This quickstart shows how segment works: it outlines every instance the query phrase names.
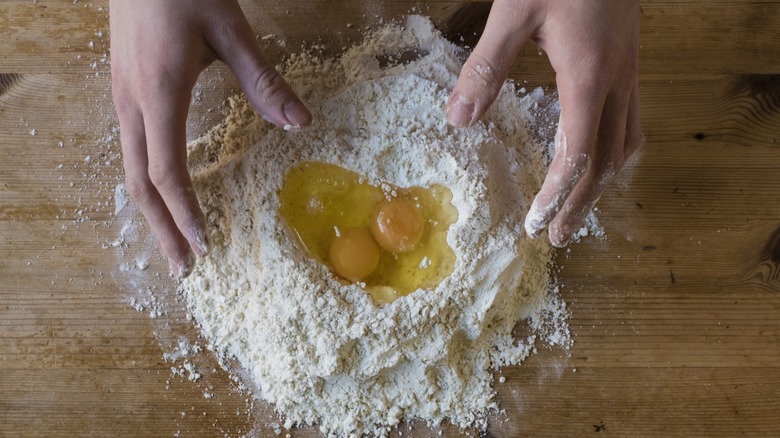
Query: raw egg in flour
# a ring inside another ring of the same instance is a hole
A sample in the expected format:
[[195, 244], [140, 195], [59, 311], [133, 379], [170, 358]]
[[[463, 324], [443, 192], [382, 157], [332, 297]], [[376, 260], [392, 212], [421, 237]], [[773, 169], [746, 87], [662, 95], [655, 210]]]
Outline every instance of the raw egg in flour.
[[414, 250], [422, 238], [425, 226], [423, 215], [415, 203], [411, 200], [398, 198], [381, 202], [377, 207], [371, 220], [371, 230], [374, 238], [381, 248], [395, 254], [406, 253]]
[[376, 268], [380, 259], [380, 249], [369, 231], [359, 228], [352, 228], [347, 230], [334, 239], [330, 246], [329, 255], [329, 261], [335, 273], [351, 281], [359, 281], [370, 275]]
[[402, 188], [383, 182], [371, 184], [368, 179], [356, 173], [332, 164], [317, 162], [306, 162], [289, 170], [279, 194], [281, 203], [279, 211], [308, 256], [330, 267], [338, 279], [358, 283], [379, 304], [387, 303], [417, 290], [433, 290], [445, 278], [452, 273], [455, 263], [455, 255], [446, 240], [449, 227], [457, 221], [457, 211], [451, 203], [452, 195], [448, 188], [438, 185]]

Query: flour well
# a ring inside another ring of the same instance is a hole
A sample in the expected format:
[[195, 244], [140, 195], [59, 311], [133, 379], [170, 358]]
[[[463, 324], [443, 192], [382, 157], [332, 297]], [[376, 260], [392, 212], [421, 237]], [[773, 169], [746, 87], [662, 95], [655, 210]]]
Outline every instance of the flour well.
[[[410, 16], [405, 25], [387, 24], [335, 60], [311, 50], [291, 57], [283, 67], [285, 76], [313, 111], [314, 124], [306, 129], [284, 130], [270, 126], [242, 99], [233, 99], [227, 121], [188, 146], [190, 163], [197, 191], [209, 223], [213, 250], [180, 285], [189, 307], [209, 345], [224, 359], [234, 359], [243, 367], [259, 397], [273, 403], [285, 417], [288, 428], [296, 424], [318, 424], [325, 433], [338, 436], [383, 435], [402, 420], [421, 419], [436, 424], [446, 419], [460, 426], [485, 426], [485, 414], [496, 407], [490, 369], [519, 363], [533, 351], [537, 339], [552, 345], [569, 346], [565, 306], [550, 290], [549, 272], [550, 246], [544, 239], [531, 240], [523, 233], [523, 219], [546, 171], [546, 147], [531, 138], [533, 98], [519, 98], [512, 84], [506, 84], [482, 123], [468, 129], [456, 129], [446, 124], [444, 107], [460, 68], [458, 48], [440, 37], [426, 18]], [[419, 290], [388, 305], [378, 307], [358, 285], [342, 285], [325, 265], [310, 259], [278, 212], [280, 202], [278, 194], [288, 170], [308, 160], [335, 164], [366, 176], [374, 184], [389, 183], [399, 187], [441, 185], [450, 188], [459, 217], [446, 237], [457, 258], [454, 270], [435, 290]], [[511, 329], [522, 319], [537, 335], [514, 340]]]

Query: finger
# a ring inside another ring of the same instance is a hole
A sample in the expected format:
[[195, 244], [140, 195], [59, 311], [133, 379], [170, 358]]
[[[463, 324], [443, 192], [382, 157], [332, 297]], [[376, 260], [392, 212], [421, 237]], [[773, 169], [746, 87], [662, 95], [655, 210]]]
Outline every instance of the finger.
[[193, 252], [199, 256], [205, 256], [208, 252], [208, 245], [205, 227], [205, 218], [199, 204], [186, 164], [186, 119], [190, 101], [189, 84], [179, 86], [162, 84], [158, 86], [150, 84], [155, 89], [156, 99], [148, 101], [144, 110], [144, 122], [147, 141], [148, 167], [149, 178], [165, 204], [181, 236], [185, 238]]
[[160, 250], [169, 261], [172, 273], [176, 276], [182, 278], [191, 272], [194, 262], [190, 253], [188, 243], [179, 231], [163, 200], [150, 180], [148, 173], [148, 163], [143, 118], [139, 110], [122, 110], [120, 105], [116, 105], [120, 123], [120, 133], [127, 191], [150, 225], [158, 243]]
[[575, 233], [582, 225], [588, 215], [615, 174], [613, 167], [607, 167], [599, 171], [588, 172], [580, 181], [576, 188], [567, 200], [558, 214], [550, 224], [548, 233], [551, 244], [556, 247], [561, 248], [567, 245]]
[[639, 89], [638, 82], [635, 82], [633, 86], [629, 102], [627, 121], [625, 147], [621, 167], [636, 151], [640, 146], [642, 142], [641, 125], [639, 94]]
[[248, 99], [258, 113], [270, 122], [287, 130], [309, 125], [312, 119], [311, 113], [301, 101], [271, 63], [266, 60], [262, 54], [251, 29], [243, 14], [237, 4], [230, 7], [239, 9], [230, 11], [224, 19], [230, 21], [214, 27], [218, 30], [209, 39], [219, 57], [231, 67]]
[[446, 110], [448, 122], [453, 126], [466, 127], [476, 122], [486, 112], [497, 96], [508, 74], [512, 63], [522, 47], [536, 29], [533, 23], [538, 22], [536, 12], [526, 7], [517, 6], [516, 2], [504, 1], [496, 1], [493, 5], [486, 24], [485, 30], [474, 50], [464, 65], [448, 102]]
[[596, 146], [589, 169], [577, 185], [549, 226], [549, 240], [555, 247], [563, 247], [567, 245], [575, 232], [579, 229], [609, 183], [625, 162], [624, 154], [627, 138], [626, 138], [631, 91], [622, 88], [614, 90], [608, 94], [599, 124]]
[[549, 239], [552, 245], [559, 248], [566, 247], [576, 231], [580, 228], [605, 189], [616, 173], [609, 167], [583, 178], [575, 190], [567, 200], [561, 210], [549, 226]]
[[596, 139], [600, 118], [606, 97], [606, 91], [602, 91], [599, 86], [582, 86], [570, 77], [563, 78], [559, 77], [561, 112], [555, 142], [555, 154], [542, 187], [533, 202], [525, 220], [525, 228], [528, 235], [536, 238], [559, 212], [564, 203], [588, 169], [590, 159]]

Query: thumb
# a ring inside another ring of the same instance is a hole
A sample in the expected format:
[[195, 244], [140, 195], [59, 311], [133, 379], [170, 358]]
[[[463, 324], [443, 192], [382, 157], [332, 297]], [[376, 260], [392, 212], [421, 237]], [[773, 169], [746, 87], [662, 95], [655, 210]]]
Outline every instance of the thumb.
[[446, 110], [448, 123], [458, 127], [468, 127], [481, 118], [496, 98], [508, 74], [513, 61], [525, 43], [535, 31], [536, 14], [527, 6], [518, 5], [518, 2], [496, 0], [492, 6], [484, 32], [474, 50], [465, 63], [449, 99]]
[[213, 46], [218, 55], [233, 71], [243, 91], [254, 108], [263, 118], [276, 125], [284, 128], [306, 126], [310, 124], [312, 119], [311, 113], [280, 74], [276, 70], [272, 64], [267, 61], [261, 52], [250, 26], [239, 9], [230, 22], [230, 26], [222, 27], [223, 33], [215, 36]]

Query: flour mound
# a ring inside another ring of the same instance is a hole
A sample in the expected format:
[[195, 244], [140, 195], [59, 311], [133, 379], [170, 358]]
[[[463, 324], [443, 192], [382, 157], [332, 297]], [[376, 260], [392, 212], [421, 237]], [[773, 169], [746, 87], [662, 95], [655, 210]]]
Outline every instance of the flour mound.
[[[314, 125], [296, 132], [274, 128], [257, 116], [243, 99], [233, 99], [227, 121], [188, 147], [196, 187], [209, 222], [213, 251], [180, 286], [204, 336], [221, 357], [238, 360], [260, 397], [272, 403], [287, 419], [286, 428], [298, 424], [318, 424], [328, 435], [383, 435], [402, 420], [422, 419], [434, 424], [446, 419], [460, 426], [485, 426], [485, 414], [496, 407], [490, 369], [518, 363], [533, 351], [537, 336], [516, 340], [511, 333], [518, 320], [527, 319], [539, 334], [556, 333], [549, 343], [569, 344], [563, 303], [548, 293], [550, 247], [543, 239], [531, 240], [523, 233], [522, 220], [544, 176], [547, 146], [536, 143], [528, 133], [534, 100], [518, 97], [512, 84], [506, 84], [482, 123], [466, 130], [448, 126], [443, 109], [460, 68], [457, 48], [440, 37], [426, 18], [413, 16], [404, 25], [388, 24], [368, 35], [364, 42], [335, 60], [311, 51], [292, 56], [283, 68], [288, 79], [313, 111]], [[324, 265], [309, 257], [279, 213], [279, 193], [287, 171], [309, 160], [336, 164], [365, 176], [374, 184], [389, 183], [400, 187], [442, 185], [451, 189], [459, 217], [446, 236], [456, 256], [454, 271], [434, 290], [419, 290], [388, 305], [378, 307], [358, 285], [341, 285]], [[544, 327], [544, 321], [555, 321], [555, 327]], [[419, 58], [403, 63], [410, 53]]]

